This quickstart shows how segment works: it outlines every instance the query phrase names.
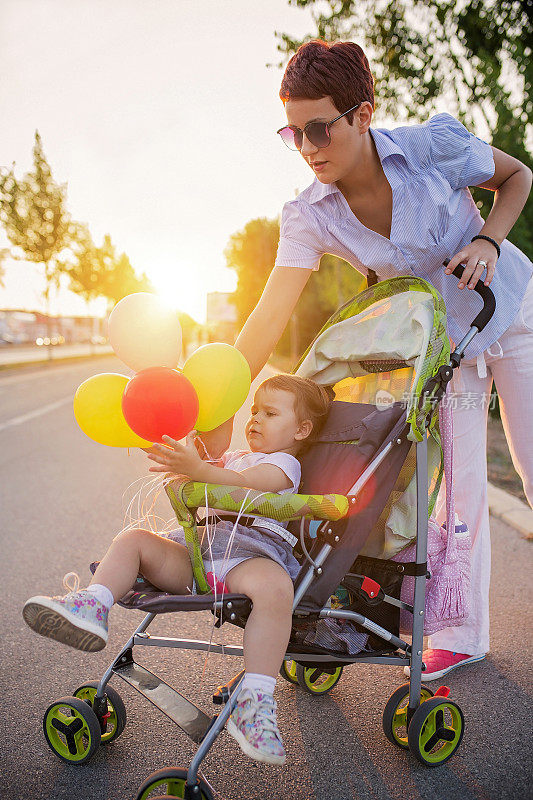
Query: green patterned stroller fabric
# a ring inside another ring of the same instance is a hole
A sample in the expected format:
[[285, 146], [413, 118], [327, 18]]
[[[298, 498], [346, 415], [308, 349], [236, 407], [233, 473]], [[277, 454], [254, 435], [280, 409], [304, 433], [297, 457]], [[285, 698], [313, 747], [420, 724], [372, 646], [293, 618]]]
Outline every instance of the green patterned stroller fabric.
[[304, 518], [326, 520], [338, 520], [348, 512], [348, 499], [341, 495], [278, 494], [248, 489], [241, 487], [207, 484], [191, 481], [186, 478], [177, 478], [166, 485], [166, 491], [179, 522], [183, 528], [197, 586], [199, 592], [207, 592], [211, 591], [207, 581], [198, 538], [194, 514], [189, 510], [205, 506], [218, 510], [274, 518], [281, 522]]

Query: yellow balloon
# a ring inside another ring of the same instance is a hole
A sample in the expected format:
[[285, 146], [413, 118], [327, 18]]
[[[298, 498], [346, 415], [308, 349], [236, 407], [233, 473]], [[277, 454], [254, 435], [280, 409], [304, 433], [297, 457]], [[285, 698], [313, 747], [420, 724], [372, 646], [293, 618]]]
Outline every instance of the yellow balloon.
[[195, 429], [204, 432], [214, 429], [233, 416], [245, 401], [250, 389], [251, 375], [248, 363], [243, 355], [232, 345], [221, 343], [213, 343], [202, 346], [187, 359], [183, 368], [183, 373], [191, 382], [197, 393], [199, 401], [199, 414]]
[[74, 414], [79, 426], [88, 437], [99, 443], [114, 447], [150, 447], [151, 443], [138, 436], [127, 424], [122, 411], [122, 397], [125, 387], [129, 380], [128, 376], [112, 373], [104, 373], [90, 377], [79, 386], [74, 397]]

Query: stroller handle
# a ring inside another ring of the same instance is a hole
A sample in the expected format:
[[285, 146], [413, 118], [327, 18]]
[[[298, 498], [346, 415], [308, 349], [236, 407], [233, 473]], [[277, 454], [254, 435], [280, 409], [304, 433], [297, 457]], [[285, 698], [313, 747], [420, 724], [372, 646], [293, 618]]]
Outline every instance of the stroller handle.
[[[471, 324], [471, 327], [475, 327], [478, 332], [482, 331], [492, 317], [495, 311], [496, 303], [494, 294], [489, 287], [484, 285], [483, 281], [478, 280], [474, 289], [479, 294], [483, 300], [484, 305], [482, 309]], [[464, 270], [464, 265], [459, 265], [453, 270], [452, 274], [459, 279], [462, 277]], [[448, 258], [443, 263], [445, 267], [450, 263]]]

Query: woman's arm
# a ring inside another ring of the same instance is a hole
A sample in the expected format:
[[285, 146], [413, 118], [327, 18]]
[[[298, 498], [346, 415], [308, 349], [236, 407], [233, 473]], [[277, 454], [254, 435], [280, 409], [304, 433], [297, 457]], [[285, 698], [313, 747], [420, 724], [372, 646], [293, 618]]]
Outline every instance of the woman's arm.
[[[241, 351], [249, 363], [253, 380], [266, 363], [280, 338], [289, 320], [303, 289], [308, 281], [312, 271], [311, 269], [278, 266], [273, 269], [258, 303], [250, 315], [237, 339], [235, 346]], [[233, 428], [232, 418], [214, 430], [201, 434], [201, 439], [212, 459], [220, 457], [229, 447]]]
[[[495, 192], [495, 196], [493, 206], [480, 233], [490, 237], [500, 244], [506, 238], [519, 216], [529, 195], [532, 182], [532, 171], [517, 159], [492, 146], [495, 165], [494, 175], [480, 186]], [[483, 267], [478, 266], [478, 260], [484, 260], [487, 264], [487, 274], [485, 278], [485, 285], [489, 285], [493, 278], [497, 259], [497, 254], [493, 244], [484, 240], [475, 240], [453, 256], [445, 271], [449, 275], [458, 264], [465, 263], [466, 267], [459, 288], [463, 288], [467, 283], [469, 288], [473, 288], [483, 273]]]
[[252, 379], [256, 377], [266, 363], [284, 331], [299, 298], [313, 270], [296, 267], [286, 267], [278, 266], [273, 269], [258, 303], [248, 318], [234, 346], [240, 350], [249, 363], [252, 375]]

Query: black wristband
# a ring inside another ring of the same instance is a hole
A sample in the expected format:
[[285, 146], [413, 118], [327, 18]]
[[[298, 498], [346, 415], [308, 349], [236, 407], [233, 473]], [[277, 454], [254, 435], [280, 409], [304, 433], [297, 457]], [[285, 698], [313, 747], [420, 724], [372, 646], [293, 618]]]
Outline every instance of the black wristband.
[[485, 240], [489, 242], [496, 248], [497, 254], [497, 258], [501, 257], [500, 256], [500, 247], [496, 241], [490, 237], [482, 234], [480, 234], [475, 236], [471, 239], [471, 243], [472, 242], [479, 239]]

